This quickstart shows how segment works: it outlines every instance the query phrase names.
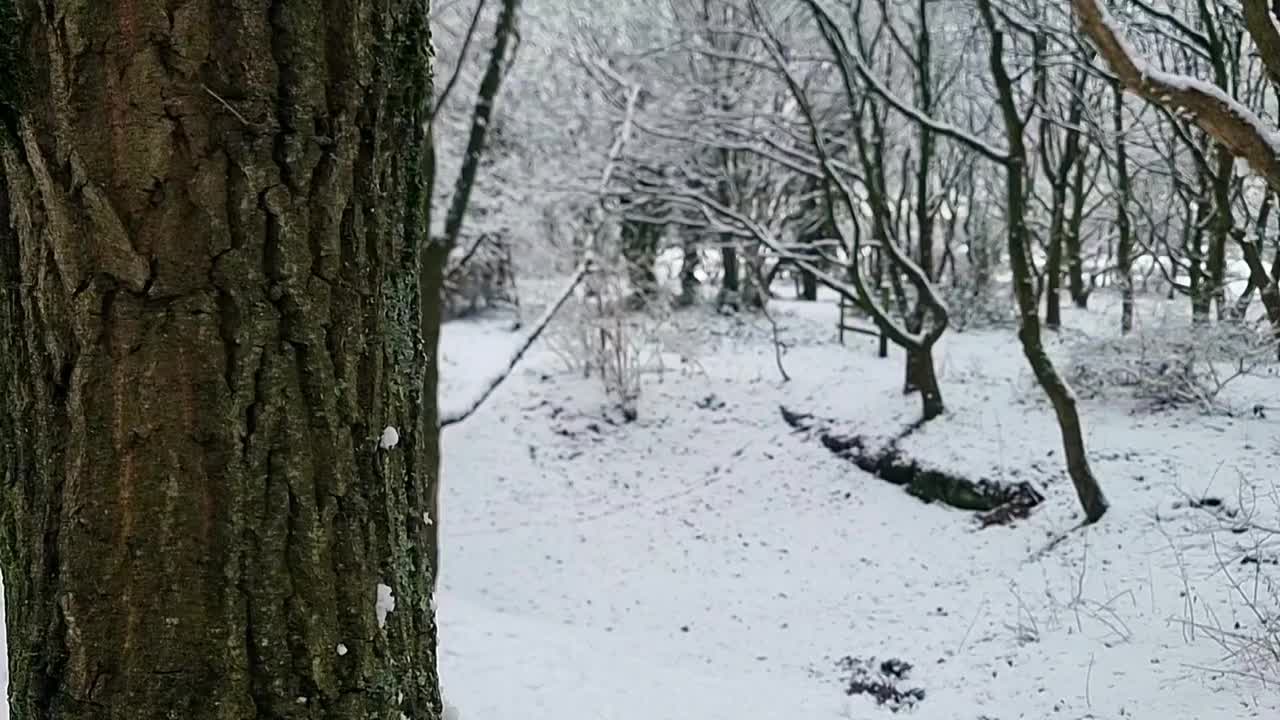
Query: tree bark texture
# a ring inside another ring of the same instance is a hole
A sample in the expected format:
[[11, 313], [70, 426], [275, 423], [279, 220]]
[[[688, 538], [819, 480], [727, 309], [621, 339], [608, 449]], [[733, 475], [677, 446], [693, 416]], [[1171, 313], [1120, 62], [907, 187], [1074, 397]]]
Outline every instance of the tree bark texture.
[[423, 236], [429, 146], [423, 128], [432, 94], [428, 0], [275, 0], [271, 2], [16, 0], [17, 40], [27, 79], [0, 136], [0, 552], [5, 579], [13, 714], [24, 719], [438, 718], [433, 599], [438, 436], [435, 400], [440, 278], [444, 254]]

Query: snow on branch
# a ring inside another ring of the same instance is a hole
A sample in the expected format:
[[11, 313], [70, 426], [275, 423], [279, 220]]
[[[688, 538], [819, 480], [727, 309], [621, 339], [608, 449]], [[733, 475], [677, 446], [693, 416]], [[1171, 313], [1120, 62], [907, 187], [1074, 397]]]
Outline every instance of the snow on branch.
[[543, 332], [561, 308], [573, 294], [578, 286], [594, 266], [589, 254], [578, 267], [555, 300], [529, 329], [525, 331], [522, 338], [514, 347], [505, 363], [487, 379], [472, 397], [454, 407], [443, 409], [439, 419], [439, 426], [443, 428], [463, 421], [475, 412], [497, 389], [510, 375], [523, 356]]
[[1280, 82], [1280, 20], [1277, 16], [1277, 9], [1267, 0], [1243, 0], [1243, 12], [1247, 30], [1257, 46], [1264, 64], [1273, 82]]
[[[1216, 86], [1192, 77], [1165, 72], [1151, 66], [1137, 53], [1099, 0], [1072, 0], [1082, 31], [1092, 40], [1113, 71], [1130, 91], [1173, 112], [1189, 115], [1199, 127], [1228, 149], [1234, 155], [1247, 161], [1253, 169], [1264, 177], [1273, 189], [1280, 190], [1280, 138], [1251, 110]], [[1255, 23], [1250, 23], [1250, 31], [1255, 32]], [[1265, 53], [1265, 41], [1258, 39]], [[1279, 56], [1266, 63], [1279, 62]]]

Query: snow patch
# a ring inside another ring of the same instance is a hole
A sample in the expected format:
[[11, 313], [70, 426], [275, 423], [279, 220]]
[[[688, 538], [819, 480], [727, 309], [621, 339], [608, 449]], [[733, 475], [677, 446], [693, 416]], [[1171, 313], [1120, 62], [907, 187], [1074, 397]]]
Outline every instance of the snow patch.
[[387, 584], [379, 583], [377, 586], [377, 592], [375, 608], [379, 627], [384, 629], [387, 617], [395, 608], [395, 598], [391, 588]]
[[400, 436], [398, 430], [393, 426], [387, 426], [384, 430], [379, 441], [379, 447], [384, 450], [388, 450], [397, 446], [400, 440]]

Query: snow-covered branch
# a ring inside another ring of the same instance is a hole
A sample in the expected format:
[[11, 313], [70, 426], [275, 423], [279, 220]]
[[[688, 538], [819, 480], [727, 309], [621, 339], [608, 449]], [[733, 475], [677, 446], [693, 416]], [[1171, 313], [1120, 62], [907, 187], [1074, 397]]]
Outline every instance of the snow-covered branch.
[[1213, 84], [1191, 77], [1165, 72], [1149, 65], [1129, 43], [1100, 0], [1072, 0], [1083, 31], [1094, 43], [1113, 71], [1131, 92], [1174, 111], [1189, 114], [1200, 128], [1226, 147], [1236, 156], [1245, 160], [1275, 189], [1280, 190], [1280, 138], [1250, 109]]

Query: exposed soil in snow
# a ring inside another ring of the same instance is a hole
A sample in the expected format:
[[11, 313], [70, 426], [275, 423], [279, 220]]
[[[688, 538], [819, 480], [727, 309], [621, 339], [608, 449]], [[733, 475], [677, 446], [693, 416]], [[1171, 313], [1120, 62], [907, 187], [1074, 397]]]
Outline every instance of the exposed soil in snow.
[[957, 509], [981, 511], [980, 520], [984, 527], [1009, 523], [1025, 516], [1045, 498], [1027, 481], [1010, 484], [983, 478], [974, 480], [931, 467], [926, 467], [905, 455], [898, 447], [899, 442], [923, 424], [914, 424], [884, 447], [873, 447], [859, 435], [840, 435], [831, 430], [832, 422], [818, 420], [807, 414], [790, 411], [784, 405], [780, 410], [785, 422], [795, 430], [817, 436], [822, 445], [837, 456], [848, 460], [865, 472], [893, 484], [904, 487], [908, 493], [926, 502], [941, 502]]

